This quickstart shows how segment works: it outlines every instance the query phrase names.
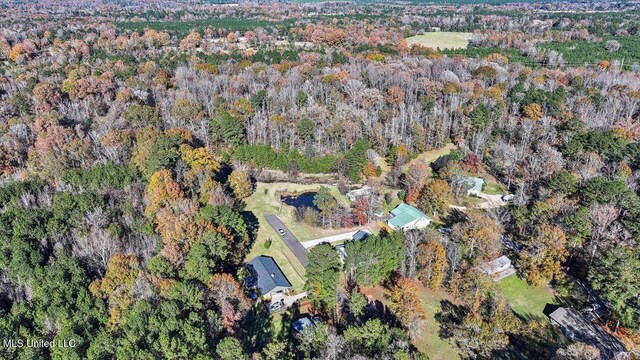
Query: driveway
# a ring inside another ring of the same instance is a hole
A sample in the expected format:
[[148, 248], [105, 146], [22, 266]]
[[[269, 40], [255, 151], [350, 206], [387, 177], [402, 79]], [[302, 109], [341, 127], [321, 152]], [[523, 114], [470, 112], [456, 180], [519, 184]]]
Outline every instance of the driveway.
[[[278, 234], [300, 262], [302, 266], [306, 268], [307, 264], [307, 251], [304, 246], [302, 246], [298, 239], [295, 236], [276, 215], [266, 215], [265, 218]], [[278, 230], [281, 229], [285, 231], [285, 235], [281, 235]]]
[[354, 234], [361, 230], [367, 230], [367, 232], [371, 232], [365, 227], [361, 228], [363, 229], [358, 229], [354, 231], [347, 232], [334, 235], [303, 242], [300, 244], [307, 249], [323, 243], [329, 243], [342, 240], [351, 240]]
[[[277, 294], [272, 297], [271, 300], [267, 305], [267, 309], [272, 312], [280, 311], [284, 310], [290, 307], [296, 303], [296, 302], [305, 298], [308, 296], [308, 292], [304, 292], [299, 294], [293, 295], [281, 294]], [[273, 311], [269, 308], [269, 304], [270, 305], [281, 301], [282, 305], [279, 309]]]
[[483, 193], [481, 193], [479, 197], [486, 200], [486, 201], [477, 205], [477, 208], [481, 208], [485, 209], [496, 208], [506, 205], [506, 204], [502, 199], [502, 195], [491, 195]]

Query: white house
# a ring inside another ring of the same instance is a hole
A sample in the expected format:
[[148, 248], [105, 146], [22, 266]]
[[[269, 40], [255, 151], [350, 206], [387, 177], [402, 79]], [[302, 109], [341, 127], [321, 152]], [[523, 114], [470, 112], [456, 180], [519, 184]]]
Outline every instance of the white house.
[[373, 192], [373, 188], [365, 184], [362, 188], [350, 191], [346, 193], [346, 197], [352, 202], [355, 202], [357, 198], [364, 196], [368, 196], [372, 194]]
[[427, 227], [432, 221], [429, 217], [419, 210], [412, 206], [405, 203], [402, 203], [393, 210], [391, 212], [392, 217], [387, 221], [387, 225], [393, 230], [402, 230], [404, 231], [414, 229], [422, 229]]
[[495, 281], [497, 281], [513, 274], [516, 272], [509, 258], [503, 255], [489, 262], [483, 264], [478, 267]]
[[467, 179], [474, 185], [468, 190], [467, 191], [467, 195], [471, 195], [479, 197], [481, 195], [483, 186], [485, 181], [481, 178], [475, 177], [468, 177]]

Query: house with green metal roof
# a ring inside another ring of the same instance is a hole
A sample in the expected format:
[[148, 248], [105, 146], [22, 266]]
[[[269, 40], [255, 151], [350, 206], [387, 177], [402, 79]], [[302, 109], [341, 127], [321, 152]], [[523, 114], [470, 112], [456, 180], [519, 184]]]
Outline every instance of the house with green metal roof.
[[480, 196], [482, 192], [482, 189], [484, 185], [484, 181], [482, 178], [476, 177], [468, 177], [467, 179], [471, 181], [473, 185], [467, 192], [468, 195]]
[[396, 208], [391, 211], [391, 216], [386, 224], [393, 230], [399, 230], [422, 229], [427, 227], [433, 220], [416, 208], [405, 203], [401, 203]]

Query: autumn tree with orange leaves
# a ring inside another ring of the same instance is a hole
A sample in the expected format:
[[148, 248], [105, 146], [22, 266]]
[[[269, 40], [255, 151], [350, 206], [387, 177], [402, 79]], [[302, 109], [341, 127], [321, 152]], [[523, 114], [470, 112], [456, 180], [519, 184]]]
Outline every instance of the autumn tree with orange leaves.
[[221, 312], [221, 325], [228, 331], [233, 332], [238, 323], [250, 308], [251, 304], [244, 294], [242, 287], [236, 281], [231, 275], [224, 273], [212, 275], [207, 285], [209, 292], [209, 297]]
[[551, 281], [561, 279], [564, 275], [562, 266], [568, 255], [567, 244], [567, 240], [563, 230], [557, 226], [544, 224], [537, 227], [533, 236], [524, 243], [525, 247], [520, 253], [519, 258], [520, 267], [529, 283], [535, 286], [543, 286], [547, 284]]
[[135, 281], [139, 274], [139, 268], [138, 261], [135, 255], [131, 254], [114, 254], [109, 260], [106, 272], [102, 279], [96, 279], [90, 284], [89, 289], [94, 296], [108, 299], [109, 305], [109, 315], [108, 326], [113, 329], [117, 327], [122, 313], [133, 301], [133, 286]]
[[407, 329], [411, 337], [415, 339], [419, 338], [422, 334], [422, 328], [426, 320], [427, 313], [417, 293], [421, 290], [415, 280], [399, 276], [393, 280], [391, 285], [385, 294], [386, 298], [390, 301], [390, 309], [400, 321]]

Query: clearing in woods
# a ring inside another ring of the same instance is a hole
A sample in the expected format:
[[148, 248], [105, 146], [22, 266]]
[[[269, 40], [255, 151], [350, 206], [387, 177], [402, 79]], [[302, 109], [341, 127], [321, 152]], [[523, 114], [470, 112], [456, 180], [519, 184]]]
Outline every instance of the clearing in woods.
[[469, 42], [468, 39], [473, 34], [465, 32], [430, 32], [425, 34], [406, 38], [406, 40], [409, 46], [416, 44], [418, 44], [435, 49], [461, 49], [466, 48]]

